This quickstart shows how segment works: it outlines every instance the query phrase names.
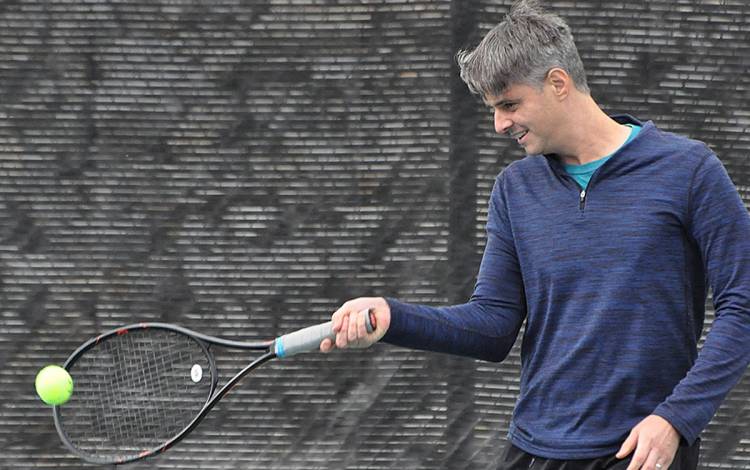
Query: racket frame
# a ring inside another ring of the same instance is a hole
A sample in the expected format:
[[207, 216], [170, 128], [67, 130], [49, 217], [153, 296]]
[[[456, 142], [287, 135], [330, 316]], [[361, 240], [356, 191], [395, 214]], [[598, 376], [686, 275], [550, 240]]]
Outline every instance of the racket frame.
[[[199, 424], [223, 396], [251, 371], [274, 358], [283, 358], [316, 349], [324, 338], [335, 339], [335, 335], [332, 331], [332, 322], [323, 323], [281, 336], [273, 340], [249, 342], [235, 341], [203, 334], [174, 324], [155, 322], [140, 322], [116, 328], [105, 332], [87, 341], [77, 348], [63, 364], [63, 368], [68, 371], [84, 353], [113, 336], [128, 334], [133, 331], [153, 329], [162, 329], [186, 336], [194, 340], [201, 346], [209, 361], [212, 379], [207, 400], [193, 419], [176, 435], [163, 443], [130, 456], [117, 459], [103, 458], [83, 452], [74, 445], [63, 428], [60, 412], [62, 404], [53, 406], [53, 415], [56, 429], [63, 443], [75, 454], [85, 461], [98, 464], [124, 464], [144, 459], [167, 450], [179, 442]], [[209, 348], [214, 345], [230, 349], [260, 351], [265, 352], [252, 361], [230, 379], [217, 391], [218, 373], [214, 357]], [[367, 332], [372, 333], [376, 327], [375, 317], [370, 308], [366, 308], [357, 313], [364, 317]]]
[[[85, 342], [70, 355], [63, 365], [64, 370], [69, 370], [84, 353], [93, 348], [103, 341], [115, 336], [120, 336], [135, 331], [153, 329], [165, 330], [184, 335], [191, 338], [199, 344], [205, 353], [210, 365], [211, 381], [208, 397], [201, 409], [191, 421], [178, 433], [170, 439], [154, 447], [142, 451], [129, 457], [116, 459], [100, 458], [95, 455], [83, 452], [74, 445], [64, 429], [61, 416], [61, 405], [53, 405], [53, 416], [56, 429], [65, 446], [84, 461], [99, 464], [124, 464], [140, 460], [165, 451], [179, 442], [198, 425], [225, 394], [245, 376], [250, 372], [261, 365], [277, 357], [272, 348], [276, 340], [249, 342], [235, 341], [203, 334], [177, 325], [157, 322], [142, 322], [119, 327], [105, 332]], [[218, 369], [213, 355], [210, 349], [213, 344], [230, 349], [258, 351], [266, 352], [252, 361], [230, 379], [217, 391], [218, 379]]]

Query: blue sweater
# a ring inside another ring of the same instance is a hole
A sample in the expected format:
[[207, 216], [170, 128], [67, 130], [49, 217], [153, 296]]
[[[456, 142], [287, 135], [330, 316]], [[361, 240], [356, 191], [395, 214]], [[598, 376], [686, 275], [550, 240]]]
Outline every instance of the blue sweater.
[[[596, 171], [584, 193], [555, 157], [530, 155], [509, 165], [496, 179], [489, 204], [486, 246], [473, 295], [467, 304], [433, 308], [388, 299], [393, 319], [383, 340], [395, 345], [468, 356], [489, 361], [501, 361], [507, 356], [525, 319], [520, 392], [508, 434], [515, 446], [541, 457], [561, 459], [593, 458], [616, 452], [634, 425], [652, 413], [667, 419], [689, 443], [695, 441], [750, 362], [750, 216], [719, 159], [703, 144], [659, 130], [652, 122], [641, 123], [627, 116], [616, 119], [644, 126], [641, 132]], [[716, 318], [699, 355], [697, 345], [702, 329], [708, 287], [712, 289]]]

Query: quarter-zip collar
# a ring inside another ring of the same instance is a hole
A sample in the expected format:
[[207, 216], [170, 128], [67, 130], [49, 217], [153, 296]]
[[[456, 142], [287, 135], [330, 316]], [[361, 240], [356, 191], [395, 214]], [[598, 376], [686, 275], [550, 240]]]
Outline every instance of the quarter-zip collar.
[[[625, 147], [636, 144], [641, 139], [642, 135], [655, 128], [653, 121], [641, 121], [631, 115], [624, 114], [609, 116], [620, 124], [634, 124], [642, 127], [640, 133], [632, 140], [621, 147], [613, 154], [608, 162], [602, 167], [611, 165]], [[566, 180], [570, 180], [575, 187], [579, 187], [567, 173], [557, 154], [545, 154], [543, 156], [552, 170], [560, 177]]]
[[621, 151], [626, 147], [632, 145], [637, 142], [642, 134], [655, 128], [652, 121], [643, 122], [636, 118], [627, 114], [610, 116], [612, 119], [621, 124], [633, 124], [642, 127], [640, 132], [632, 141], [627, 142], [611, 155], [610, 159], [601, 166], [593, 175], [586, 188], [581, 188], [579, 184], [571, 177], [565, 169], [558, 155], [554, 154], [543, 155], [549, 167], [566, 186], [570, 186], [578, 192], [579, 211], [584, 211], [589, 190], [591, 190], [596, 180], [600, 178], [605, 168], [613, 165]]

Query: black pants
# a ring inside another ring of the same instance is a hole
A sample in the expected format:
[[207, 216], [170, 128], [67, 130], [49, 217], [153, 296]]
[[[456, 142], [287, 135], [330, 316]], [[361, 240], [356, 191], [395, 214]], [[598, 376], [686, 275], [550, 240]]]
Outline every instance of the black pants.
[[[576, 460], [557, 460], [540, 458], [529, 454], [508, 443], [502, 461], [498, 470], [625, 470], [630, 462], [632, 455], [622, 460], [618, 459], [613, 455], [594, 459]], [[697, 440], [691, 447], [685, 443], [681, 443], [673, 461], [668, 470], [697, 470], [700, 445], [700, 440]]]

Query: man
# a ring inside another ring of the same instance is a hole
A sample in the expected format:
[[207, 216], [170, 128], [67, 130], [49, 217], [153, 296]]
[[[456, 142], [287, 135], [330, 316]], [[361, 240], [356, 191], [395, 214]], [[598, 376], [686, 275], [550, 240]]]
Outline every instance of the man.
[[[528, 156], [506, 167], [496, 180], [489, 203], [486, 246], [472, 297], [466, 304], [440, 308], [408, 304], [393, 299], [361, 298], [346, 302], [333, 316], [336, 342], [324, 341], [320, 350], [368, 346], [377, 341], [501, 362], [508, 354], [525, 319], [520, 392], [509, 431], [502, 469], [696, 469], [700, 434], [750, 362], [750, 217], [719, 159], [702, 143], [674, 135], [629, 116], [608, 117], [592, 99], [570, 29], [562, 19], [539, 8], [535, 1], [515, 3], [505, 20], [488, 33], [475, 50], [457, 55], [463, 81], [493, 109], [495, 130], [516, 140]], [[704, 319], [704, 307], [708, 288], [712, 288], [717, 317], [699, 355], [697, 349]], [[370, 307], [376, 318], [377, 329], [369, 335], [358, 311]]]

